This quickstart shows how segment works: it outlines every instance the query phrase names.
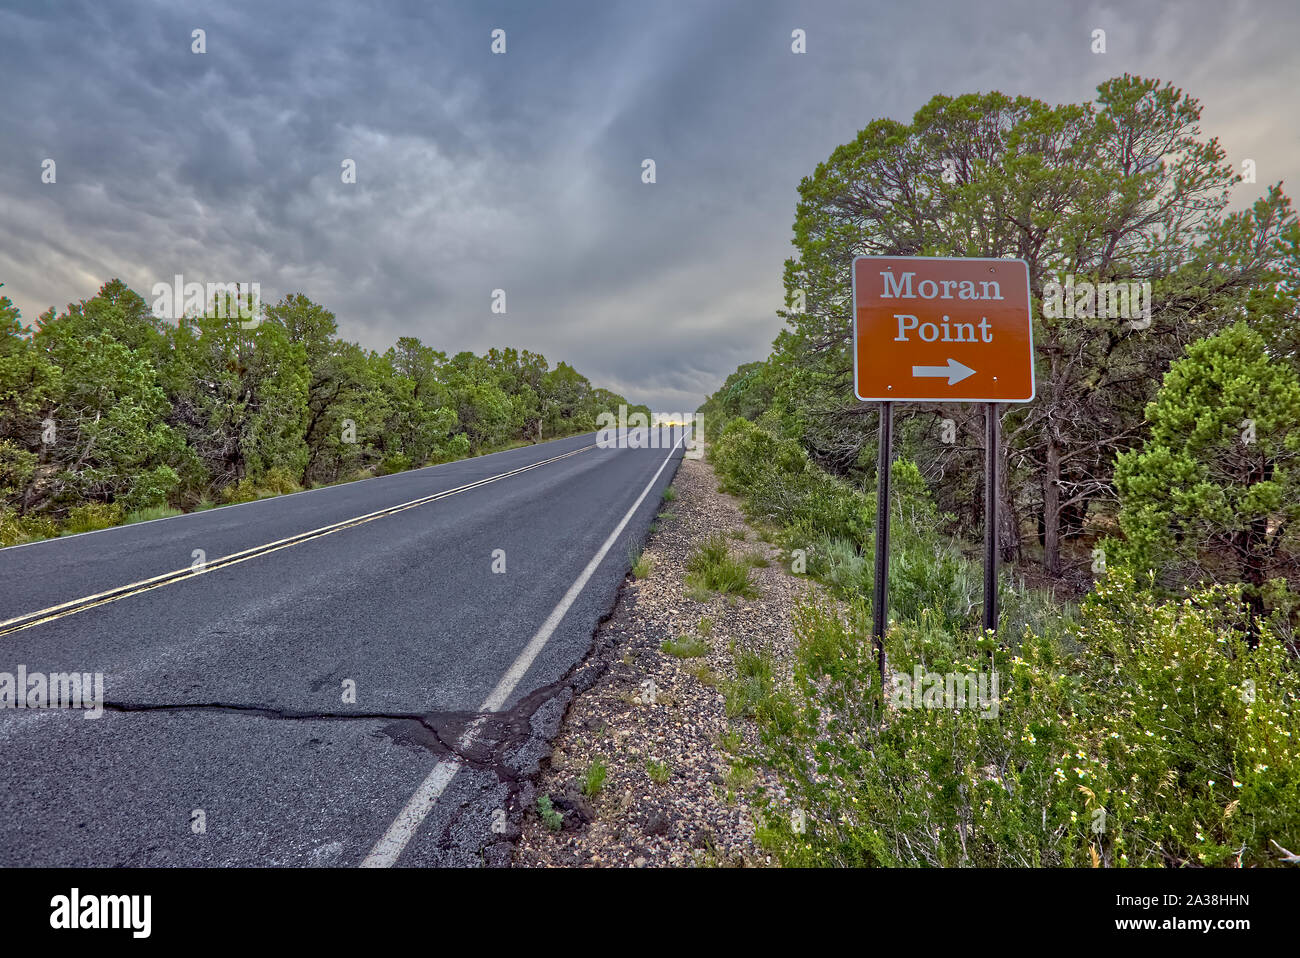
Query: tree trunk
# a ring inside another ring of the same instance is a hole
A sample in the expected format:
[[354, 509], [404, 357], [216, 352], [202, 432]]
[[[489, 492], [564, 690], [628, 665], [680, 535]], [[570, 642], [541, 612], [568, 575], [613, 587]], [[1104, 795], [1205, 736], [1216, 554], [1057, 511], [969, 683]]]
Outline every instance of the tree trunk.
[[1243, 536], [1243, 579], [1246, 585], [1243, 594], [1251, 621], [1248, 627], [1249, 646], [1254, 649], [1258, 643], [1258, 620], [1262, 620], [1266, 613], [1264, 605], [1263, 590], [1266, 575], [1264, 549], [1267, 537], [1267, 520], [1261, 517], [1250, 520], [1248, 531]]
[[1060, 447], [1054, 437], [1048, 440], [1046, 460], [1046, 471], [1043, 488], [1043, 567], [1046, 574], [1052, 577], [1059, 577], [1061, 572], [1060, 549], [1061, 516], [1060, 507]]
[[1003, 563], [1014, 563], [1020, 560], [1020, 527], [1019, 518], [1012, 495], [1008, 471], [1008, 457], [1005, 447], [999, 451], [998, 502], [998, 536], [1001, 559]]

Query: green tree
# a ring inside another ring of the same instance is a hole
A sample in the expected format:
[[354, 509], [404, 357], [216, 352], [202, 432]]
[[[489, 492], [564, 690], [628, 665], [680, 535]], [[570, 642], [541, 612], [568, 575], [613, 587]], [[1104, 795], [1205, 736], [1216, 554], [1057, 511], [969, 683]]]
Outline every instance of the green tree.
[[20, 312], [7, 296], [0, 295], [0, 509], [5, 501], [14, 502], [25, 508], [28, 490], [36, 472], [38, 461], [37, 451], [42, 443], [43, 419], [59, 389], [59, 371], [31, 341], [31, 329], [22, 324]]
[[172, 359], [164, 371], [164, 381], [171, 404], [171, 421], [184, 431], [198, 469], [188, 471], [187, 480], [213, 491], [247, 478], [256, 480], [277, 467], [296, 477], [302, 474], [309, 458], [306, 437], [310, 375], [305, 344], [292, 342], [286, 329], [277, 322], [263, 322], [253, 329], [244, 329], [238, 319], [209, 316], [186, 319], [169, 333]]
[[1216, 335], [1190, 344], [1185, 357], [1172, 365], [1154, 401], [1145, 410], [1151, 433], [1142, 447], [1119, 456], [1114, 475], [1122, 506], [1119, 520], [1126, 542], [1111, 549], [1139, 568], [1157, 570], [1166, 583], [1200, 581], [1245, 583], [1244, 596], [1253, 615], [1265, 612], [1265, 588], [1273, 569], [1295, 568], [1296, 523], [1300, 516], [1300, 377], [1285, 364], [1268, 356], [1263, 336], [1240, 321]]
[[[1019, 555], [1023, 519], [1038, 515], [1048, 573], [1059, 573], [1062, 535], [1079, 529], [1091, 503], [1110, 498], [1113, 458], [1140, 439], [1141, 412], [1162, 372], [1188, 341], [1216, 332], [1260, 290], [1297, 275], [1291, 203], [1276, 186], [1247, 211], [1227, 215], [1228, 189], [1239, 181], [1217, 141], [1200, 137], [1198, 102], [1167, 83], [1127, 75], [1101, 83], [1095, 103], [1052, 106], [1035, 99], [993, 93], [934, 97], [909, 123], [876, 119], [801, 182], [794, 231], [796, 254], [785, 267], [787, 329], [776, 340], [777, 361], [800, 386], [788, 421], [802, 428], [815, 460], [843, 469], [867, 462], [875, 411], [851, 399], [850, 264], [857, 254], [1024, 258], [1036, 297], [1046, 282], [1071, 273], [1079, 281], [1152, 283], [1154, 301], [1149, 327], [1111, 318], [1048, 318], [1035, 308], [1038, 401], [1006, 413], [1000, 540], [1005, 559]], [[932, 464], [945, 511], [973, 490], [963, 478], [979, 471], [981, 409], [942, 408], [973, 441], [943, 444], [932, 434], [906, 454]], [[904, 414], [932, 419], [939, 410], [913, 405]]]
[[56, 317], [52, 309], [43, 315], [32, 343], [59, 372], [59, 387], [47, 411], [53, 442], [41, 437], [38, 469], [47, 478], [28, 492], [26, 508], [61, 511], [86, 499], [119, 503], [127, 510], [162, 504], [180, 479], [173, 466], [183, 453], [183, 438], [166, 423], [168, 404], [150, 355], [158, 348], [154, 340], [157, 331], [140, 298], [115, 280], [104, 286], [96, 297], [72, 306]]

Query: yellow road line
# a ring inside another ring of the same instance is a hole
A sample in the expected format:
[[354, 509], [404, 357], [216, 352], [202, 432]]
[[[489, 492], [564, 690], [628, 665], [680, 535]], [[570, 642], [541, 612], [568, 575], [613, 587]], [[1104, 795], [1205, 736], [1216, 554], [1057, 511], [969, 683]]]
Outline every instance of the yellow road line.
[[555, 462], [595, 448], [595, 443], [581, 448], [516, 469], [481, 479], [467, 484], [291, 536], [212, 560], [197, 568], [191, 566], [62, 603], [0, 622], [0, 637], [31, 628], [35, 626], [236, 564], [420, 506]]

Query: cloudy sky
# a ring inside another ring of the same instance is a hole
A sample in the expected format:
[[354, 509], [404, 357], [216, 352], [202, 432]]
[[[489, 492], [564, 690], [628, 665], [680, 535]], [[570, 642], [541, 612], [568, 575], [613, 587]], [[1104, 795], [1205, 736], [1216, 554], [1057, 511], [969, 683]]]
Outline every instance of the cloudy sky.
[[[288, 0], [223, 3], [0, 1], [0, 283], [31, 322], [46, 308], [86, 298], [115, 275], [149, 299], [152, 284], [181, 272], [187, 280], [260, 282], [264, 302], [300, 291], [336, 312], [343, 335], [380, 351], [405, 334], [449, 352], [510, 344], [569, 361], [598, 384], [664, 411], [691, 410], [738, 364], [763, 357], [780, 326], [781, 279], [800, 178], [875, 117], [907, 118], [932, 95], [995, 90], [1058, 102], [1090, 100], [1098, 81], [1127, 71], [1172, 81], [1203, 101], [1203, 132], [1221, 139], [1230, 161], [1256, 160], [1260, 184], [1238, 187], [1237, 206], [1280, 179], [1294, 195], [1300, 166], [1300, 8], [1293, 0], [1154, 3], [1021, 0], [1002, 2], [700, 0], [334, 3]], [[1091, 32], [1106, 29], [1107, 53], [1091, 53]], [[807, 53], [791, 53], [791, 31], [805, 30]], [[191, 53], [193, 29], [206, 30], [206, 54]], [[506, 31], [506, 53], [491, 53], [492, 30]], [[491, 295], [506, 290], [507, 314], [491, 313]], [[656, 161], [656, 184], [640, 181], [645, 158]], [[342, 183], [343, 160], [355, 160], [357, 183]], [[56, 161], [56, 183], [40, 180], [46, 158]]]

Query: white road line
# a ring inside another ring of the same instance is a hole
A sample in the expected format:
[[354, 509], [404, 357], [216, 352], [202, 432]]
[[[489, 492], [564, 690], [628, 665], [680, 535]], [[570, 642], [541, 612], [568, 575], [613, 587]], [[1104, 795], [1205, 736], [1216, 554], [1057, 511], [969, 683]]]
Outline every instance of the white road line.
[[[498, 711], [525, 675], [555, 630], [648, 495], [681, 442], [679, 439], [636, 500], [485, 700], [478, 710], [483, 713]], [[374, 845], [360, 867], [390, 867], [394, 865], [442, 794], [457, 774], [461, 759], [454, 757], [439, 762], [416, 790], [385, 833]], [[482, 717], [469, 725], [458, 741], [462, 752], [473, 743], [483, 723]]]

